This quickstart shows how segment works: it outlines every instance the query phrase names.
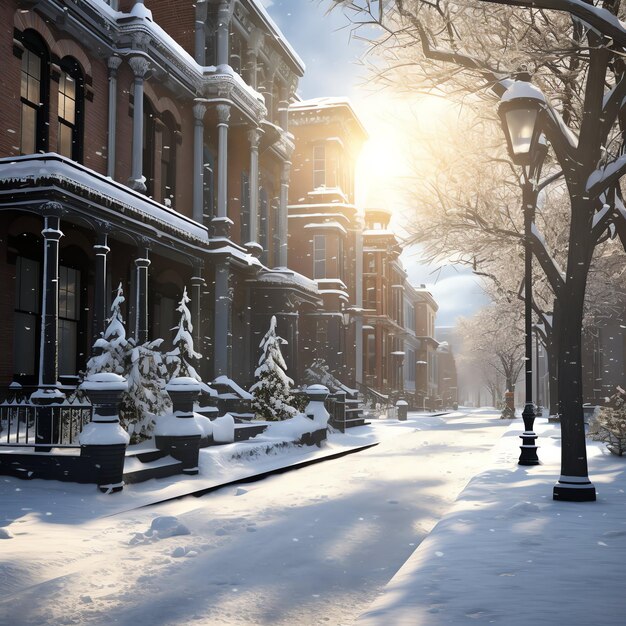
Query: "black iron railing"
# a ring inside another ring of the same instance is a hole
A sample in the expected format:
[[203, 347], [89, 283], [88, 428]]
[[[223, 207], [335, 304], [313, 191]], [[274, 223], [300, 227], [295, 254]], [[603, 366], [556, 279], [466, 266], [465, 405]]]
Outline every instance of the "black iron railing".
[[70, 390], [61, 403], [43, 407], [32, 402], [30, 398], [31, 389], [11, 387], [0, 395], [4, 399], [0, 403], [0, 446], [15, 446], [74, 447], [78, 446], [78, 436], [84, 425], [91, 420], [92, 407], [88, 400], [75, 390]]

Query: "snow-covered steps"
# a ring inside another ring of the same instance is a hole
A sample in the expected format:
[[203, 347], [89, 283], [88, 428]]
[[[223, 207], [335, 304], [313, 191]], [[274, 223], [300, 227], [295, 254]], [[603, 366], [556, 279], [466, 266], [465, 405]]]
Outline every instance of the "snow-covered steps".
[[127, 451], [125, 459], [123, 479], [126, 484], [137, 483], [156, 478], [163, 478], [182, 473], [183, 464], [159, 449], [144, 449], [132, 450]]

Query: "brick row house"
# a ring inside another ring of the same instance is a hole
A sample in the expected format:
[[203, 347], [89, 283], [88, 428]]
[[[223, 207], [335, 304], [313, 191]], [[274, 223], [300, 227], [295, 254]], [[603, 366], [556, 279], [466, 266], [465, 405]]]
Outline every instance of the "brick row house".
[[104, 328], [114, 290], [121, 282], [126, 296], [124, 315], [129, 333], [141, 342], [161, 337], [170, 349], [177, 303], [185, 286], [190, 294], [195, 346], [202, 355], [200, 372], [207, 381], [224, 375], [246, 385], [252, 382], [259, 340], [276, 314], [290, 373], [299, 383], [308, 364], [321, 354], [335, 374], [350, 385], [367, 384], [379, 390], [403, 390], [404, 381], [418, 381], [402, 371], [404, 343], [409, 342], [418, 364], [425, 344], [417, 324], [403, 335], [404, 298], [414, 298], [398, 259], [397, 239], [379, 226], [378, 212], [366, 213], [366, 231], [355, 203], [355, 161], [367, 133], [345, 99], [302, 102], [294, 95], [305, 66], [258, 0], [145, 0], [91, 0], [26, 2], [11, 0], [0, 4], [0, 55], [4, 61], [0, 97], [0, 274], [5, 295], [0, 302], [0, 387], [15, 383], [48, 391], [73, 388], [91, 353], [94, 340]]
[[[7, 296], [3, 299], [1, 383], [47, 386], [75, 382], [106, 319], [113, 289], [121, 282], [128, 297], [126, 315], [131, 334], [141, 341], [159, 336], [170, 342], [176, 304], [185, 285], [192, 296], [195, 338], [202, 356], [202, 373], [209, 379], [223, 374], [249, 383], [257, 345], [272, 313], [289, 315], [320, 306], [314, 284], [280, 271], [281, 297], [276, 297], [276, 278], [269, 268], [287, 266], [287, 199], [293, 138], [288, 131], [288, 105], [305, 67], [258, 2], [105, 2], [101, 0], [77, 1], [66, 6], [53, 1], [31, 4], [2, 3], [2, 114], [5, 131], [0, 135], [0, 267]], [[290, 327], [283, 330], [296, 350], [296, 331]]]

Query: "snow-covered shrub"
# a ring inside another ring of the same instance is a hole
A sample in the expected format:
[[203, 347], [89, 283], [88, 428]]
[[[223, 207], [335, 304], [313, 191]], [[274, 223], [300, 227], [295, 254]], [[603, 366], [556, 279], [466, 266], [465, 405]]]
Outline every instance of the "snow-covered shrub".
[[254, 396], [252, 407], [258, 417], [269, 420], [280, 420], [293, 416], [297, 411], [292, 405], [291, 387], [293, 386], [293, 380], [286, 375], [287, 368], [280, 347], [288, 342], [276, 335], [276, 317], [272, 316], [269, 329], [260, 343], [261, 354], [255, 374], [256, 381], [249, 390]]
[[616, 393], [608, 399], [607, 405], [599, 409], [596, 413], [590, 425], [589, 434], [593, 439], [604, 442], [610, 452], [621, 457], [626, 451], [626, 392], [619, 386]]
[[163, 340], [159, 339], [139, 345], [135, 345], [134, 339], [130, 338], [128, 344], [130, 349], [127, 361], [128, 369], [126, 376], [128, 384], [128, 391], [124, 394], [120, 414], [121, 420], [131, 436], [131, 440], [141, 440], [150, 437], [154, 427], [156, 415], [160, 415], [171, 409], [171, 403], [168, 396], [165, 392], [165, 382], [167, 371], [159, 348]]
[[93, 374], [109, 372], [124, 376], [128, 383], [128, 389], [123, 395], [120, 410], [120, 422], [129, 433], [133, 443], [150, 436], [154, 423], [154, 416], [162, 413], [169, 408], [169, 400], [164, 391], [166, 372], [159, 349], [162, 339], [137, 345], [133, 338], [127, 338], [120, 306], [125, 302], [121, 283], [117, 289], [117, 293], [111, 307], [111, 316], [107, 321], [107, 326], [101, 337], [94, 342], [94, 354], [89, 360], [82, 377], [86, 378]]
[[185, 286], [181, 300], [176, 310], [181, 313], [178, 325], [172, 330], [176, 330], [176, 335], [173, 341], [174, 349], [165, 354], [165, 361], [171, 378], [180, 377], [190, 377], [202, 382], [200, 377], [192, 363], [201, 358], [201, 354], [195, 351], [192, 334], [193, 328], [191, 320], [191, 314], [187, 305], [190, 301]]

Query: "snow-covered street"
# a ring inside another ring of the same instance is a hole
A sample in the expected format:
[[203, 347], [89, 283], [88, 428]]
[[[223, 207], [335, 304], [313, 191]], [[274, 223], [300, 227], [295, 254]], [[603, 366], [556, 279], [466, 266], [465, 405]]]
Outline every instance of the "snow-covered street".
[[[3, 626], [69, 624], [349, 624], [365, 611], [452, 503], [467, 482], [491, 460], [491, 449], [509, 424], [498, 419], [497, 414], [476, 410], [439, 417], [412, 415], [406, 423], [382, 419], [371, 426], [382, 443], [366, 451], [241, 486], [228, 487], [199, 499], [193, 497], [106, 517], [83, 516], [86, 520], [76, 524], [62, 514], [63, 502], [55, 500], [54, 489], [47, 505], [28, 492], [38, 481], [27, 484], [11, 478], [2, 478], [2, 500], [19, 499], [23, 513], [7, 525], [0, 515], [1, 524], [12, 537], [0, 542], [0, 622]], [[89, 512], [90, 488], [63, 486], [64, 493], [76, 489], [72, 507], [80, 500]], [[158, 532], [149, 531], [154, 519]]]

